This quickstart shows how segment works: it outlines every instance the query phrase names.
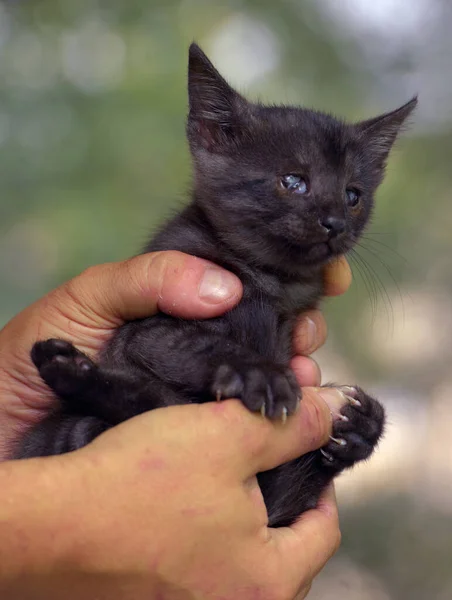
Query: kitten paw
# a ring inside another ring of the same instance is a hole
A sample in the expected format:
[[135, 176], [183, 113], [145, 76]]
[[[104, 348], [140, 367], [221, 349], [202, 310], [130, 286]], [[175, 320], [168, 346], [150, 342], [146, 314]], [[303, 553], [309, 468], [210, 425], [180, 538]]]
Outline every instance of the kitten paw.
[[272, 419], [281, 419], [284, 423], [288, 416], [296, 412], [301, 396], [301, 390], [293, 372], [288, 369], [281, 369], [272, 365], [243, 364], [237, 365], [223, 364], [217, 369], [211, 389], [214, 396], [218, 400], [229, 398], [239, 398], [249, 410], [257, 412]]
[[97, 371], [97, 366], [85, 355], [74, 347], [71, 343], [58, 339], [51, 339], [44, 341], [35, 343], [31, 352], [31, 357], [42, 378], [51, 389], [58, 395], [64, 396], [68, 394], [73, 394], [79, 392], [91, 382]]
[[333, 426], [333, 432], [329, 443], [321, 450], [323, 466], [339, 471], [352, 466], [356, 462], [367, 459], [371, 455], [383, 433], [385, 418], [384, 410], [381, 404], [366, 393], [361, 388], [355, 387], [343, 386], [338, 389], [343, 393], [345, 402], [335, 420]]

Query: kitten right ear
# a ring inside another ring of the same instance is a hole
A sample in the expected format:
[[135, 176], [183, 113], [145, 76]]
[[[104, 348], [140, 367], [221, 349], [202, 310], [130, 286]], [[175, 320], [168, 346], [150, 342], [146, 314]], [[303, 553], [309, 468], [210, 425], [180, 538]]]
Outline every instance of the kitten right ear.
[[239, 133], [240, 117], [246, 105], [246, 100], [232, 88], [220, 74], [197, 44], [192, 43], [189, 50], [188, 81], [189, 104], [188, 135], [190, 142], [196, 145], [201, 145], [205, 148], [212, 151], [219, 150], [234, 139]]
[[397, 136], [403, 127], [407, 119], [410, 115], [417, 105], [417, 97], [413, 97], [410, 101], [393, 111], [365, 121], [358, 123], [355, 127], [359, 134], [360, 139], [365, 142], [368, 149], [372, 154], [374, 161], [378, 168], [384, 168], [385, 162]]

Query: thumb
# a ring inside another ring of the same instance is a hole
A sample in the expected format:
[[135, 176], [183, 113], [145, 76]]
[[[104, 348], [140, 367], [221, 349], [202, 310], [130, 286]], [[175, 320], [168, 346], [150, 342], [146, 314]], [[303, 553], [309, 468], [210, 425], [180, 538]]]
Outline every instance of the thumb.
[[175, 251], [168, 251], [144, 254], [122, 262], [106, 264], [92, 267], [57, 290], [61, 294], [68, 294], [76, 308], [83, 311], [85, 319], [88, 315], [96, 321], [103, 320], [116, 326], [126, 320], [132, 320], [152, 315], [159, 310], [183, 318], [208, 318], [220, 315], [235, 305], [241, 297], [243, 287], [236, 276], [206, 260]]
[[[242, 426], [229, 434], [230, 438], [235, 438], [235, 444], [238, 454], [242, 456], [243, 465], [246, 470], [245, 475], [248, 477], [260, 472], [269, 470], [307, 453], [320, 448], [326, 444], [330, 435], [334, 416], [346, 402], [342, 393], [334, 388], [303, 388], [303, 396], [298, 411], [284, 423], [267, 419], [243, 409]], [[248, 420], [252, 427], [245, 426]], [[222, 404], [230, 404], [230, 400]]]

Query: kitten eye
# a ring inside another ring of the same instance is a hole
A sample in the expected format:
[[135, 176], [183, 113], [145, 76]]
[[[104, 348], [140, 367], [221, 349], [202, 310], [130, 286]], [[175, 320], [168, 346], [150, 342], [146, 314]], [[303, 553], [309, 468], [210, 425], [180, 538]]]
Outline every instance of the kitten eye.
[[299, 194], [303, 194], [307, 193], [308, 189], [307, 183], [301, 176], [293, 174], [284, 175], [281, 179], [281, 183], [283, 187], [294, 192]]
[[350, 189], [346, 189], [347, 202], [349, 206], [353, 208], [357, 206], [359, 204], [360, 198], [360, 194], [357, 190], [349, 188]]

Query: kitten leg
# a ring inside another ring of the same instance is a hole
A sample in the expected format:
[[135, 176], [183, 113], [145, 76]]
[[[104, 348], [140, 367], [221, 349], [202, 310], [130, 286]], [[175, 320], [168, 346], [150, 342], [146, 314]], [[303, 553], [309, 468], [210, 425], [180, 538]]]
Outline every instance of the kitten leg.
[[56, 338], [35, 343], [32, 349], [31, 357], [42, 378], [61, 400], [63, 412], [72, 414], [93, 416], [104, 420], [113, 425], [151, 409], [163, 405], [183, 403], [183, 399], [150, 373], [145, 377], [125, 374], [118, 370], [113, 371], [99, 367], [87, 356], [74, 347], [71, 343]]
[[[256, 353], [232, 340], [226, 335], [207, 330], [213, 323], [180, 322], [158, 314], [145, 324], [141, 322], [139, 326], [131, 324], [120, 332], [117, 339], [118, 343], [123, 343], [127, 350], [126, 358], [145, 373], [155, 371], [159, 373], [159, 377], [169, 385], [183, 390], [187, 395], [196, 397], [198, 402], [224, 399], [232, 397], [239, 398], [251, 411], [259, 411], [271, 418], [278, 418], [283, 420], [296, 411], [301, 395], [301, 390], [292, 371], [263, 358]], [[217, 322], [218, 329], [222, 326]]]
[[334, 422], [332, 435], [329, 443], [323, 449], [308, 454], [274, 469], [258, 475], [258, 479], [268, 511], [270, 525], [277, 527], [290, 525], [304, 512], [315, 507], [321, 494], [326, 487], [342, 470], [352, 467], [355, 463], [370, 457], [383, 433], [385, 416], [382, 405], [359, 388], [343, 387], [344, 404]]
[[12, 458], [16, 459], [56, 455], [76, 450], [86, 445], [103, 432], [109, 428], [108, 424], [94, 417], [66, 416], [59, 414], [55, 414], [45, 419], [30, 430], [18, 446], [12, 451]]

